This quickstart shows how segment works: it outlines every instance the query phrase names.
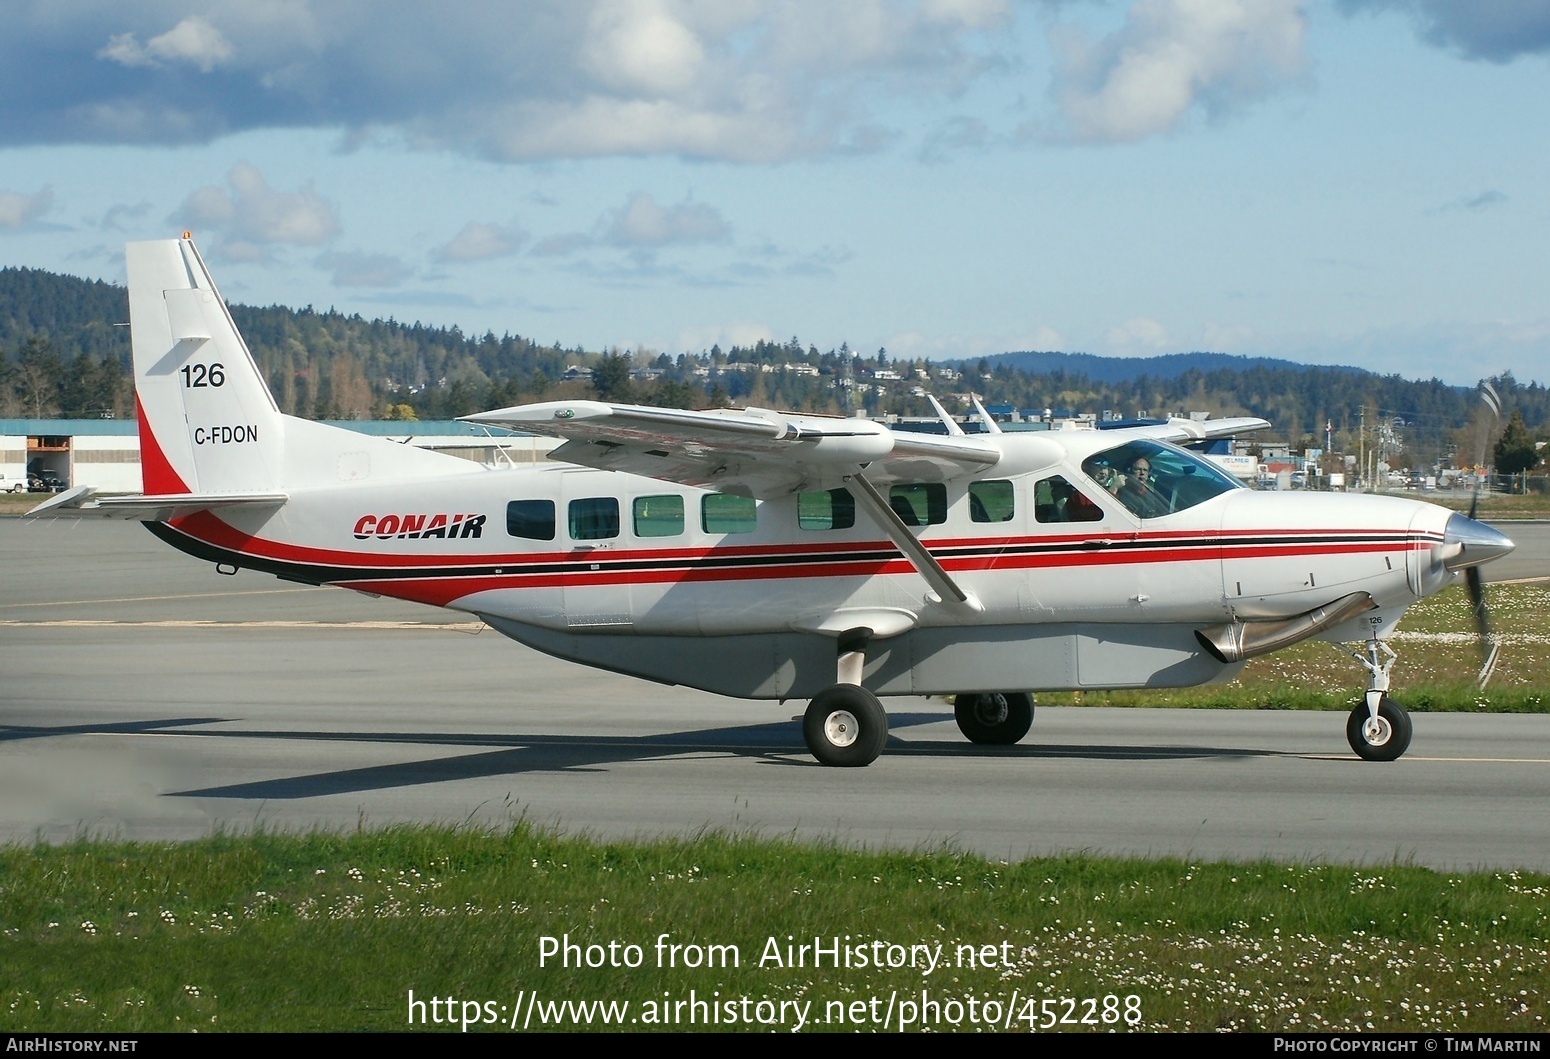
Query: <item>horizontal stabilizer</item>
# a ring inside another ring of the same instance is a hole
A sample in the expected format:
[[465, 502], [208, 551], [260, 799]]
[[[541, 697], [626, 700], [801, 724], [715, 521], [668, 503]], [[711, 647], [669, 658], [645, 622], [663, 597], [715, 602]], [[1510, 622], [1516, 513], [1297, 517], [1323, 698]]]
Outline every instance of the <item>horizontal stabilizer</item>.
[[163, 522], [201, 511], [236, 507], [263, 508], [278, 508], [290, 498], [284, 493], [200, 494], [132, 495], [98, 496], [96, 490], [88, 486], [79, 486], [54, 497], [26, 513], [27, 518], [49, 517], [100, 518]]

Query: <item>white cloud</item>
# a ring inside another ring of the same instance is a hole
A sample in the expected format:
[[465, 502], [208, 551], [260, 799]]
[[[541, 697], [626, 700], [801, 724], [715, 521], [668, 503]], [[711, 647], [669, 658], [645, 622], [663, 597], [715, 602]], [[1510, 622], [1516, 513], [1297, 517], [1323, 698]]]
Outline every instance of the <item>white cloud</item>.
[[351, 252], [330, 252], [319, 256], [315, 263], [320, 267], [334, 272], [332, 282], [336, 286], [371, 287], [394, 287], [403, 283], [412, 273], [397, 256]]
[[1165, 327], [1157, 321], [1143, 317], [1136, 317], [1105, 331], [1104, 340], [1109, 352], [1118, 355], [1142, 353], [1153, 353], [1166, 349], [1171, 341]]
[[112, 35], [107, 44], [96, 53], [97, 57], [131, 67], [160, 65], [160, 61], [188, 63], [206, 74], [235, 55], [231, 44], [209, 21], [195, 14], [180, 21], [172, 29], [148, 40], [144, 46], [140, 45], [133, 32]]
[[590, 233], [575, 232], [553, 235], [539, 241], [531, 252], [536, 256], [565, 256], [591, 247], [610, 246], [634, 252], [638, 257], [667, 246], [727, 242], [731, 236], [731, 228], [717, 208], [687, 197], [678, 204], [664, 207], [649, 193], [638, 190], [630, 193], [622, 207], [604, 211]]
[[263, 255], [255, 249], [274, 244], [318, 246], [338, 235], [340, 227], [332, 207], [309, 184], [294, 192], [273, 191], [259, 170], [248, 162], [238, 162], [227, 175], [228, 187], [208, 186], [192, 192], [168, 222], [197, 231], [205, 227], [225, 234], [227, 241], [220, 254], [233, 259], [254, 260]]
[[1198, 349], [1216, 352], [1240, 353], [1253, 348], [1258, 336], [1254, 328], [1244, 325], [1230, 325], [1207, 323], [1202, 330]]
[[1010, 0], [591, 0], [538, 4], [385, 3], [381, 0], [207, 0], [169, 28], [168, 0], [100, 0], [62, 5], [55, 0], [12, 0], [0, 62], [42, 105], [0, 109], [0, 145], [47, 142], [198, 143], [249, 129], [324, 128], [352, 135], [387, 129], [419, 148], [455, 150], [508, 161], [571, 157], [668, 154], [742, 162], [769, 162], [887, 145], [898, 133], [879, 120], [902, 100], [927, 102], [955, 95], [990, 69], [1006, 68], [1004, 29], [1014, 20]]
[[436, 250], [432, 255], [435, 260], [446, 262], [465, 262], [486, 260], [514, 254], [528, 238], [528, 233], [516, 225], [503, 226], [495, 223], [483, 222], [469, 222], [451, 241]]
[[730, 236], [730, 228], [718, 210], [711, 206], [688, 199], [672, 207], [662, 207], [649, 192], [637, 191], [631, 193], [625, 205], [605, 219], [602, 238], [614, 245], [633, 248], [655, 248], [667, 245], [726, 241]]
[[1256, 101], [1297, 77], [1305, 66], [1303, 0], [1137, 0], [1120, 30], [1094, 43], [1072, 25], [1058, 27], [1053, 39], [1064, 60], [1053, 89], [1069, 136], [1084, 141], [1130, 141], [1177, 129], [1197, 105], [1212, 114], [1224, 113]]
[[0, 229], [20, 229], [49, 210], [53, 202], [53, 192], [51, 187], [45, 186], [38, 193], [31, 195], [9, 190], [0, 191]]
[[593, 10], [589, 23], [589, 33], [581, 54], [582, 66], [610, 88], [653, 95], [675, 95], [688, 90], [701, 77], [706, 56], [696, 32], [675, 18], [668, 4], [653, 0], [606, 0]]
[[773, 331], [765, 324], [749, 321], [735, 321], [730, 323], [686, 328], [679, 332], [677, 347], [686, 351], [697, 352], [719, 345], [724, 350], [736, 346], [749, 347], [760, 341], [773, 342], [775, 337]]

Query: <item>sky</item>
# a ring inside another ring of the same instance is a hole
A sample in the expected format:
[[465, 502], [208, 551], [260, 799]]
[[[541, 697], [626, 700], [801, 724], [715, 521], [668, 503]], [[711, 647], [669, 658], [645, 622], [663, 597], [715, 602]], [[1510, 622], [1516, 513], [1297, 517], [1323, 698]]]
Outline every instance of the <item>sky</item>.
[[123, 243], [191, 232], [230, 301], [325, 308], [586, 347], [686, 353], [766, 338], [940, 360], [1030, 349], [1136, 356], [1199, 350], [1342, 364], [1465, 385], [1502, 371], [1550, 384], [1550, 0], [535, 0], [521, 4], [404, 0], [9, 0], [0, 18], [0, 263], [123, 282]]

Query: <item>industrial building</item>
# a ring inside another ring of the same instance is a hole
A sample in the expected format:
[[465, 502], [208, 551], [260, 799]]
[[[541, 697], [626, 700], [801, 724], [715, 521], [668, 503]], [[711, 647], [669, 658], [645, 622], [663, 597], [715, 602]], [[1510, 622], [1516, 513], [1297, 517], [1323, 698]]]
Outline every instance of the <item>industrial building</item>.
[[[106, 493], [132, 493], [141, 491], [140, 448], [136, 421], [109, 419], [0, 419], [0, 491], [25, 490], [29, 479], [52, 483], [50, 489], [86, 485]], [[524, 435], [495, 434], [486, 428], [455, 421], [336, 421], [332, 425], [431, 449], [491, 466], [535, 463], [560, 442], [555, 439]]]

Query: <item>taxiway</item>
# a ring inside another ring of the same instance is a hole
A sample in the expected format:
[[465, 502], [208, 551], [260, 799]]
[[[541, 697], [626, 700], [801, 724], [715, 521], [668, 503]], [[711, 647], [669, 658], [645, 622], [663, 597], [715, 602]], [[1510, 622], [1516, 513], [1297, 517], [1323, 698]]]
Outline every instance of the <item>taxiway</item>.
[[[597, 837], [681, 835], [716, 829], [902, 849], [950, 845], [1005, 859], [1063, 851], [1372, 864], [1401, 860], [1443, 868], [1508, 867], [1550, 871], [1550, 716], [1416, 714], [1412, 751], [1393, 765], [1361, 763], [1345, 745], [1343, 717], [1331, 713], [1041, 708], [1024, 746], [988, 749], [964, 743], [944, 702], [888, 700], [893, 735], [881, 760], [861, 771], [817, 767], [802, 745], [798, 704], [751, 703], [614, 676], [538, 655], [453, 612], [284, 583], [252, 572], [222, 578], [210, 566], [172, 552], [135, 524], [0, 521], [0, 841], [66, 840], [80, 834], [172, 840], [258, 826], [289, 830], [426, 821], [499, 825], [518, 817]], [[1550, 574], [1550, 525], [1512, 524], [1519, 551], [1489, 572], [1500, 579]]]

